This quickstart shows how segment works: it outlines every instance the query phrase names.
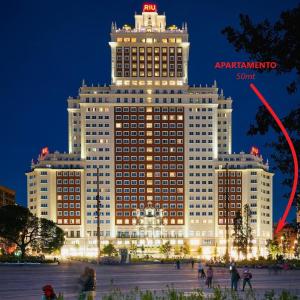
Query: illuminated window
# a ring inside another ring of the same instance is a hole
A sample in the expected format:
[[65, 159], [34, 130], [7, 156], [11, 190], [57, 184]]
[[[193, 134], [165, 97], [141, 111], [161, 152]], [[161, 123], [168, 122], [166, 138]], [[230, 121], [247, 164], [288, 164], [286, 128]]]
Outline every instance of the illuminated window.
[[119, 38], [121, 37], [117, 38], [117, 42], [122, 42], [123, 40], [123, 38]]
[[168, 43], [168, 39], [166, 38], [162, 38], [162, 43]]
[[176, 38], [176, 42], [179, 43], [183, 42], [182, 41], [182, 38]]
[[116, 123], [116, 128], [122, 128], [122, 124], [120, 123]]
[[131, 42], [135, 42], [134, 43], [136, 42], [136, 38], [131, 38]]

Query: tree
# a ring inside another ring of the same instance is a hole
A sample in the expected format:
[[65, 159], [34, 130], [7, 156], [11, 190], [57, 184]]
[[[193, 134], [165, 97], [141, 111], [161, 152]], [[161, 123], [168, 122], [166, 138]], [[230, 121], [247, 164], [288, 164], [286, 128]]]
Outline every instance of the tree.
[[237, 211], [236, 215], [234, 219], [234, 232], [232, 236], [233, 236], [233, 245], [237, 248], [238, 256], [242, 253], [244, 254], [247, 259], [248, 255], [248, 252], [252, 250], [253, 243], [253, 239], [252, 228], [250, 223], [251, 219], [251, 211], [250, 207], [247, 203], [244, 207], [243, 217], [240, 211]]
[[245, 240], [243, 228], [243, 221], [242, 216], [240, 210], [236, 212], [236, 215], [234, 219], [233, 234], [233, 245], [237, 250], [238, 256], [240, 259], [240, 254], [243, 253], [245, 253]]
[[201, 257], [203, 253], [203, 249], [200, 245], [197, 249], [197, 252], [200, 257]]
[[251, 217], [252, 213], [249, 205], [247, 204], [245, 205], [244, 206], [244, 229], [245, 247], [246, 252], [245, 250], [246, 259], [248, 256], [248, 252], [250, 252], [252, 251], [253, 243], [253, 237], [251, 223], [250, 225]]
[[190, 247], [186, 242], [180, 247], [181, 249], [181, 251], [185, 257], [186, 256], [189, 255], [191, 251], [190, 248]]
[[274, 240], [269, 239], [268, 241], [267, 239], [267, 243], [266, 245], [269, 253], [269, 256], [273, 257], [272, 258], [272, 259], [276, 259], [280, 254], [281, 256], [281, 249], [278, 241], [276, 240], [278, 239], [272, 239]]
[[118, 251], [117, 253], [117, 250], [112, 243], [110, 243], [104, 246], [102, 252], [106, 255], [111, 256], [115, 255], [113, 256], [117, 255]]
[[159, 248], [160, 253], [166, 256], [166, 258], [168, 258], [172, 249], [172, 247], [169, 241], [165, 242], [167, 243], [161, 245]]
[[176, 256], [180, 256], [182, 253], [182, 248], [177, 245], [174, 247], [174, 255]]
[[137, 245], [132, 243], [131, 242], [130, 247], [129, 249], [131, 253], [135, 256], [137, 255]]
[[240, 21], [241, 31], [236, 30], [229, 26], [223, 29], [221, 33], [225, 34], [229, 42], [234, 46], [236, 51], [244, 51], [249, 54], [250, 59], [261, 61], [275, 61], [278, 63], [278, 67], [274, 71], [278, 74], [282, 74], [295, 72], [294, 79], [287, 87], [288, 93], [295, 93], [297, 89], [298, 80], [300, 76], [300, 45], [299, 41], [300, 35], [299, 31], [300, 7], [300, 3], [298, 6], [293, 9], [282, 12], [278, 21], [273, 24], [269, 21], [265, 20], [255, 25], [253, 23], [248, 15], [240, 14]]
[[[289, 74], [293, 79], [291, 83], [287, 86], [288, 93], [295, 93], [299, 84], [300, 72], [300, 4], [293, 9], [282, 12], [278, 21], [273, 24], [269, 21], [265, 20], [257, 24], [253, 23], [248, 15], [240, 15], [240, 24], [241, 30], [236, 30], [230, 26], [223, 29], [222, 32], [227, 38], [230, 43], [234, 46], [236, 51], [242, 51], [248, 53], [250, 59], [261, 61], [276, 61], [279, 67], [271, 71], [280, 74]], [[288, 145], [280, 129], [265, 107], [261, 106], [256, 115], [256, 123], [249, 128], [248, 135], [254, 135], [258, 134], [265, 135], [271, 128], [277, 133], [278, 139], [266, 145], [272, 148], [273, 152], [271, 156], [275, 164], [275, 169], [280, 170], [285, 177], [282, 183], [285, 185], [291, 186], [294, 176], [293, 164], [291, 164], [291, 153]], [[281, 119], [282, 122], [288, 131], [296, 149], [300, 149], [300, 108], [299, 100], [294, 109]], [[266, 72], [271, 70], [261, 68], [260, 72]], [[300, 158], [300, 151], [296, 150], [299, 162]], [[297, 186], [297, 193], [299, 196], [300, 190], [300, 185]]]
[[16, 205], [9, 205], [0, 208], [0, 237], [9, 243], [14, 243], [21, 252], [21, 258], [24, 258], [29, 247], [34, 250], [50, 253], [60, 249], [64, 243], [64, 231], [60, 228], [52, 221], [34, 216], [27, 208]]

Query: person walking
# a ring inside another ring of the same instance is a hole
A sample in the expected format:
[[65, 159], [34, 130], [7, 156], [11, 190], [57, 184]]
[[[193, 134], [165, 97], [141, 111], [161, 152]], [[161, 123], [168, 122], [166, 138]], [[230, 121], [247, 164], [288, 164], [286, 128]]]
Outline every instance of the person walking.
[[176, 263], [176, 268], [179, 269], [180, 269], [180, 260], [177, 260]]
[[201, 261], [198, 263], [198, 280], [200, 276], [201, 279], [206, 278], [205, 271], [204, 272], [204, 267]]
[[251, 285], [252, 274], [249, 270], [249, 269], [246, 265], [243, 271], [243, 287], [242, 291], [246, 290], [245, 289], [246, 284], [248, 284], [251, 290], [252, 290], [252, 283]]
[[237, 291], [238, 282], [240, 278], [239, 272], [238, 271], [234, 263], [230, 268], [231, 280], [231, 290]]
[[195, 263], [193, 258], [191, 261], [192, 270], [193, 268], [194, 270], [194, 263]]
[[207, 271], [207, 277], [206, 281], [208, 288], [212, 288], [213, 272], [213, 270], [211, 266], [210, 265]]
[[83, 274], [81, 275], [80, 279], [81, 287], [82, 285], [81, 292], [82, 297], [83, 300], [88, 299], [91, 297], [95, 298], [96, 292], [96, 273], [94, 269], [87, 267], [86, 267]]
[[58, 299], [56, 295], [52, 286], [50, 285], [45, 285], [42, 289], [44, 294], [42, 300], [54, 300]]

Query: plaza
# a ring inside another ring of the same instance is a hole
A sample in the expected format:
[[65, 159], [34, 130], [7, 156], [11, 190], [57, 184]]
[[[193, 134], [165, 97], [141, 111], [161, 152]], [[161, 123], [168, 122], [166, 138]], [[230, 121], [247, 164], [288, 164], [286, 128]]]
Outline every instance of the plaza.
[[[212, 293], [205, 286], [204, 281], [197, 280], [197, 264], [193, 270], [190, 264], [184, 264], [180, 270], [175, 269], [173, 264], [145, 264], [141, 265], [118, 265], [114, 266], [102, 265], [89, 265], [95, 269], [97, 274], [97, 295], [96, 299], [101, 299], [101, 296], [109, 293], [112, 288], [118, 288], [123, 292], [129, 291], [137, 287], [141, 290], [152, 290], [159, 291], [166, 290], [168, 286], [172, 286], [176, 289], [189, 292], [197, 288], [203, 288], [205, 293]], [[47, 284], [53, 285], [57, 293], [63, 292], [65, 299], [77, 299], [79, 292], [79, 286], [78, 279], [84, 268], [88, 264], [75, 262], [70, 263], [63, 263], [59, 265], [0, 265], [0, 299], [3, 300], [31, 299], [29, 300], [41, 299], [42, 293], [42, 287]], [[271, 273], [266, 269], [252, 269], [253, 277], [252, 283], [256, 293], [262, 295], [268, 290], [273, 290], [279, 292], [284, 289], [289, 291], [296, 295], [300, 295], [300, 270], [283, 271], [277, 274]], [[222, 288], [230, 287], [230, 278], [228, 269], [224, 268], [214, 268], [214, 286], [219, 286]]]

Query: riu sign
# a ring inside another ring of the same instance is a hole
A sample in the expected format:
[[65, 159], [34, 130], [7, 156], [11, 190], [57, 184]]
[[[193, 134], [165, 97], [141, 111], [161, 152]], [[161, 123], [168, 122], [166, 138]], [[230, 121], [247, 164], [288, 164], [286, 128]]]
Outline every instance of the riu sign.
[[157, 5], [152, 3], [144, 3], [143, 6], [143, 12], [156, 12], [157, 10]]

